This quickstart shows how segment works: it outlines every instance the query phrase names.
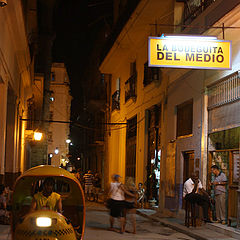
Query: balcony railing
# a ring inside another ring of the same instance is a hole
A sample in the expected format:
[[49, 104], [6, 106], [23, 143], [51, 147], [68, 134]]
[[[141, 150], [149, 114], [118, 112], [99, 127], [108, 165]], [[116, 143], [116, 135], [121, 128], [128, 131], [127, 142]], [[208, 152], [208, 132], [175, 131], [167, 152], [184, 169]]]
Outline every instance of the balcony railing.
[[209, 6], [217, 0], [188, 0], [185, 2], [184, 15], [184, 25], [189, 24], [198, 16]]
[[132, 98], [135, 102], [137, 96], [136, 93], [137, 76], [137, 73], [136, 73], [130, 77], [125, 83], [125, 102], [126, 102], [130, 99]]
[[112, 110], [113, 112], [116, 108], [116, 110], [120, 110], [120, 90], [116, 90], [112, 96]]
[[208, 103], [208, 109], [212, 109], [212, 108], [216, 107], [233, 102], [237, 100], [240, 100], [240, 77], [239, 72], [237, 72], [225, 78], [221, 81], [214, 85], [208, 88], [208, 98], [209, 96]]

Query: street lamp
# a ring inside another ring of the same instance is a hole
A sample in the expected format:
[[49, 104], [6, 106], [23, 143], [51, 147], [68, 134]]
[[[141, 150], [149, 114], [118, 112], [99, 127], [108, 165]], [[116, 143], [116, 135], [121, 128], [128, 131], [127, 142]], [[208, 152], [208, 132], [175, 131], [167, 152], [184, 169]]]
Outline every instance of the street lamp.
[[56, 147], [55, 152], [56, 156], [59, 152], [59, 151], [58, 147]]
[[68, 143], [71, 143], [71, 141], [72, 140], [68, 139], [67, 138], [66, 143], [70, 144]]
[[36, 132], [38, 131], [34, 132], [34, 140], [39, 141], [41, 141], [42, 137], [43, 134], [40, 132]]

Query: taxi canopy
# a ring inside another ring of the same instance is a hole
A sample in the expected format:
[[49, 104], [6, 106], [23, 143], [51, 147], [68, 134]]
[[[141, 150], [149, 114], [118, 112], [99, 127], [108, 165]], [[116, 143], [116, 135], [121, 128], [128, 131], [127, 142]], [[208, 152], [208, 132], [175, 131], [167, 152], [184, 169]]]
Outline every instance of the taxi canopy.
[[54, 191], [60, 194], [62, 199], [63, 211], [63, 215], [69, 219], [74, 227], [80, 227], [84, 230], [85, 218], [85, 206], [84, 193], [80, 184], [77, 178], [71, 173], [62, 168], [48, 165], [39, 165], [41, 166], [34, 167], [24, 172], [16, 181], [14, 188], [12, 202], [13, 226], [13, 232], [15, 228], [18, 221], [29, 213], [31, 203], [33, 196], [36, 192], [41, 191], [42, 184], [45, 178], [49, 177], [53, 177], [55, 181]]

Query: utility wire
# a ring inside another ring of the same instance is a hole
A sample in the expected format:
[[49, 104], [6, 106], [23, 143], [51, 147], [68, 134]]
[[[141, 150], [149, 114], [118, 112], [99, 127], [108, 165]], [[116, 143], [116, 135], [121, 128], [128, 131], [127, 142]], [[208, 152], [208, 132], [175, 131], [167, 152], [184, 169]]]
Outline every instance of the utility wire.
[[[128, 127], [128, 124], [126, 123], [100, 123], [103, 125], [115, 126], [116, 125], [125, 125], [120, 127], [109, 129], [109, 130], [97, 128], [93, 128], [85, 126], [77, 122], [71, 121], [67, 121], [49, 120], [40, 120], [43, 122], [55, 123], [70, 124], [74, 127], [79, 127], [83, 129], [98, 131], [102, 131], [103, 130], [106, 132], [108, 132], [123, 129]], [[137, 125], [133, 125], [131, 128], [128, 129], [130, 130], [137, 126], [139, 123], [145, 119], [145, 117], [143, 117], [143, 118], [139, 120], [136, 124]], [[24, 121], [28, 121], [39, 122], [39, 120], [24, 119], [22, 118], [19, 120]]]

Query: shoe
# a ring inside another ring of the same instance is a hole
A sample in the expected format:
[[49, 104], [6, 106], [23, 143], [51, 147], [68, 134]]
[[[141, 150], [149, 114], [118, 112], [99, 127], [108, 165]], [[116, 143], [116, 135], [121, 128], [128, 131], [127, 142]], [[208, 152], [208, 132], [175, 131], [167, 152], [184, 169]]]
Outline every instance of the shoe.
[[227, 223], [224, 221], [222, 221], [221, 224], [225, 225]]
[[207, 223], [211, 223], [213, 222], [209, 219], [205, 219], [204, 222]]
[[219, 220], [214, 220], [211, 222], [216, 223], [221, 223], [223, 221]]

